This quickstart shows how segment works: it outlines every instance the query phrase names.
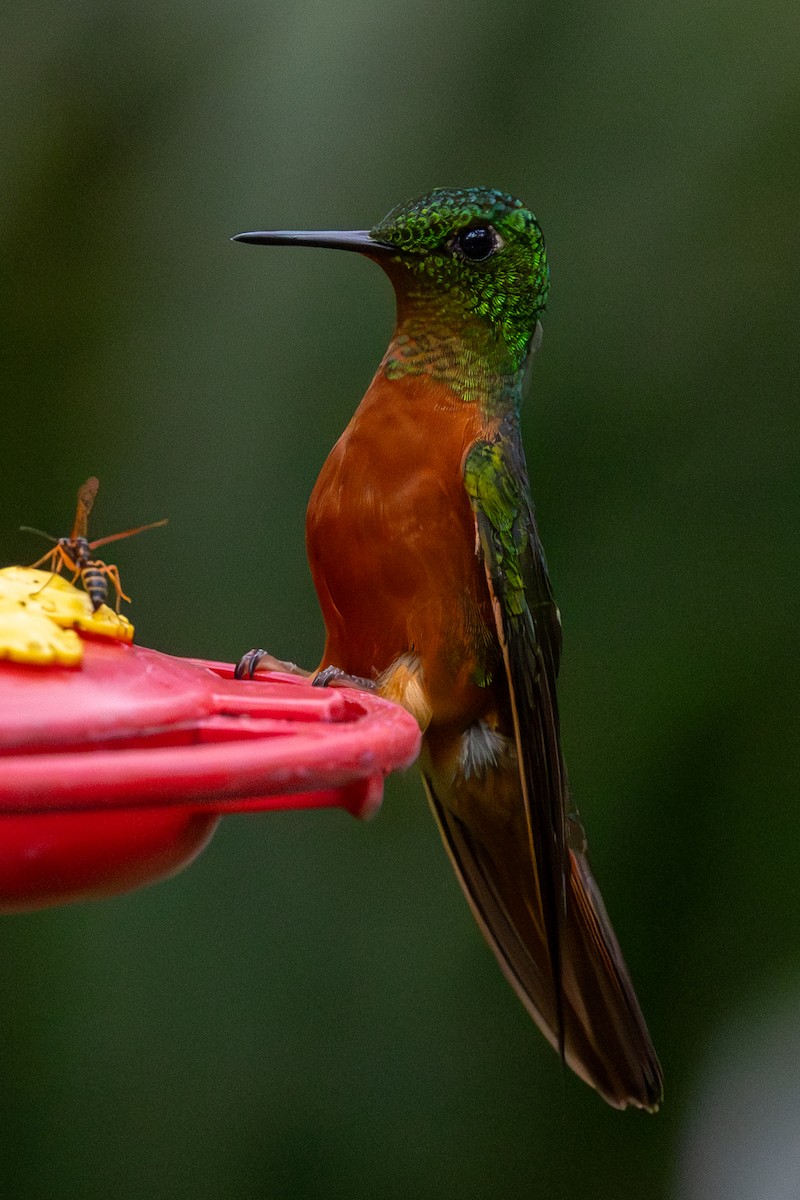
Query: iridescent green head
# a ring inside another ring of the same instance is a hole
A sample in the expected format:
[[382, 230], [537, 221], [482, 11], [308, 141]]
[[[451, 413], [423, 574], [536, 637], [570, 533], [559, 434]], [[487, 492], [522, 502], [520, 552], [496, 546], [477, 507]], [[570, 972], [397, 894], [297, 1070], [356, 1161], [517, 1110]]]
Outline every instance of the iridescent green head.
[[520, 201], [493, 188], [448, 189], [441, 188], [395, 208], [370, 231], [300, 233], [292, 231], [240, 234], [237, 240], [268, 244], [303, 244], [356, 250], [376, 260], [390, 276], [397, 292], [400, 327], [408, 333], [462, 339], [477, 356], [487, 357], [498, 371], [517, 371], [524, 363], [548, 295], [549, 273], [542, 233], [535, 217]]
[[398, 269], [391, 272], [400, 293], [421, 300], [434, 291], [441, 295], [440, 310], [454, 321], [479, 319], [501, 335], [518, 363], [524, 356], [539, 316], [545, 307], [549, 284], [549, 272], [542, 233], [535, 216], [519, 200], [493, 189], [472, 188], [468, 189], [439, 189], [394, 209], [370, 233], [371, 238], [397, 250], [391, 261]]

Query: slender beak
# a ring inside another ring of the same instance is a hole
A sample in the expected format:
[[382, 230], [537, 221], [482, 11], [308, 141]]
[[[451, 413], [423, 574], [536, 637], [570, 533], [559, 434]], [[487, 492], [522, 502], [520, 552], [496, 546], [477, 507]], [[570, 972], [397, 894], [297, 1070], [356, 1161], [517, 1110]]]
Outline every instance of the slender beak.
[[280, 231], [244, 232], [233, 236], [231, 240], [260, 245], [295, 245], [334, 248], [359, 252], [371, 255], [378, 255], [392, 252], [397, 253], [397, 248], [372, 238], [368, 230], [357, 230], [355, 231]]

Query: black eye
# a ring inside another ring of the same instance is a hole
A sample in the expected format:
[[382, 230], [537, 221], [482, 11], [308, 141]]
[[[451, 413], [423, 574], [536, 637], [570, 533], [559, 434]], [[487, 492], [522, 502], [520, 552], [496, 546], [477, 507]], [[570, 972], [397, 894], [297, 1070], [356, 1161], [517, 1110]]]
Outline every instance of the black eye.
[[485, 260], [501, 246], [500, 238], [492, 226], [477, 226], [459, 232], [453, 239], [452, 245], [455, 250], [468, 260], [476, 262]]

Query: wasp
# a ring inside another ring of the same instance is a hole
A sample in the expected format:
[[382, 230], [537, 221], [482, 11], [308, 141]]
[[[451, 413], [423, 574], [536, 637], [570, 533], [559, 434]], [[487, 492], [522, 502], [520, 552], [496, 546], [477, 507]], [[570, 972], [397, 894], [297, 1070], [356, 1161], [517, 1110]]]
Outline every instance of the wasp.
[[64, 568], [73, 573], [72, 584], [76, 582], [79, 577], [95, 611], [107, 603], [109, 579], [116, 592], [116, 611], [119, 612], [121, 600], [131, 601], [122, 589], [118, 567], [93, 557], [93, 552], [101, 546], [165, 525], [167, 518], [92, 541], [88, 541], [88, 522], [100, 484], [96, 477], [90, 477], [78, 490], [75, 518], [70, 536], [57, 538], [40, 530], [25, 526], [21, 527], [22, 531], [34, 533], [54, 543], [54, 547], [32, 565], [31, 570], [43, 566], [58, 575]]

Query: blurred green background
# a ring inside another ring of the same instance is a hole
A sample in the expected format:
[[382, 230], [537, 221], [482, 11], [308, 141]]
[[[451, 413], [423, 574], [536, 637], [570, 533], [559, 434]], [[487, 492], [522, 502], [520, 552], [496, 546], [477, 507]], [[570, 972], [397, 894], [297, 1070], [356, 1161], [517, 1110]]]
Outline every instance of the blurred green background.
[[95, 536], [168, 515], [169, 526], [118, 548], [140, 641], [171, 653], [235, 659], [254, 643], [313, 667], [323, 635], [303, 549], [304, 507], [317, 472], [371, 377], [392, 327], [392, 292], [378, 270], [353, 256], [232, 246], [228, 235], [248, 227], [369, 227], [397, 202], [438, 185], [489, 183], [521, 195], [543, 222], [553, 269], [552, 298], [524, 425], [535, 500], [566, 630], [561, 700], [566, 755], [604, 893], [666, 1071], [667, 1097], [659, 1116], [613, 1112], [561, 1067], [503, 980], [463, 904], [414, 775], [388, 783], [384, 811], [368, 826], [337, 813], [228, 818], [199, 862], [169, 883], [109, 902], [2, 919], [0, 926], [0, 1192], [10, 1200], [59, 1198], [528, 1197], [797, 1197], [800, 1188], [800, 920], [797, 720], [798, 632], [797, 310], [800, 80], [795, 2], [556, 3], [255, 2], [13, 2], [2, 9], [2, 398], [0, 559], [27, 563], [42, 552], [19, 524], [66, 532], [80, 481], [100, 476]]

